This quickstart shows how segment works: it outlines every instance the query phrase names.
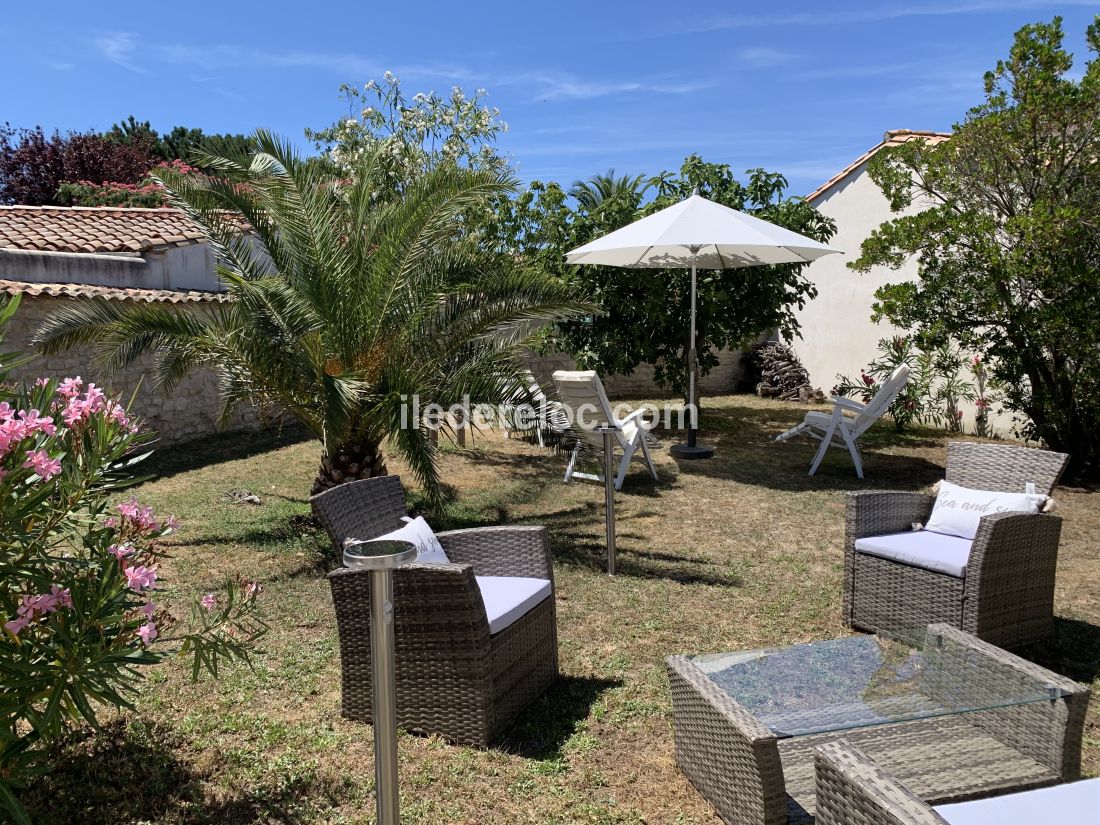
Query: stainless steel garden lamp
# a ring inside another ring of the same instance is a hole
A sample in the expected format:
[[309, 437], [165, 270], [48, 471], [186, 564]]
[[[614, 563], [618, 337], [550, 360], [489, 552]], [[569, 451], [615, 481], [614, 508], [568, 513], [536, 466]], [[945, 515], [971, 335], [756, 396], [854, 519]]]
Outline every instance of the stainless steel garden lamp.
[[371, 620], [370, 625], [372, 673], [377, 825], [400, 825], [397, 737], [393, 603], [393, 568], [415, 559], [418, 553], [415, 545], [404, 541], [386, 540], [364, 541], [349, 538], [344, 545], [343, 561], [347, 568], [370, 571]]

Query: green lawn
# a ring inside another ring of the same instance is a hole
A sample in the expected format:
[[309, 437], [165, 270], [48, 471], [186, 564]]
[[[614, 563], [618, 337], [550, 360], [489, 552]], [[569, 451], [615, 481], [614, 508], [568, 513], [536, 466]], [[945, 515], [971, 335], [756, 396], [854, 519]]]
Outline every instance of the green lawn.
[[[865, 438], [866, 485], [857, 481], [844, 454], [833, 453], [813, 480], [805, 475], [813, 450], [808, 443], [773, 444], [770, 439], [802, 416], [804, 407], [737, 396], [707, 400], [703, 439], [719, 446], [716, 460], [678, 465], [667, 456], [668, 434], [660, 433], [657, 483], [636, 463], [619, 498], [619, 577], [603, 575], [602, 488], [587, 482], [563, 485], [564, 458], [491, 432], [478, 435], [467, 450], [447, 449], [441, 464], [453, 497], [445, 519], [434, 519], [436, 529], [496, 523], [548, 524], [556, 562], [562, 679], [496, 748], [481, 752], [422, 737], [402, 736], [400, 747], [405, 823], [718, 823], [712, 809], [674, 767], [669, 702], [661, 658], [672, 652], [732, 650], [844, 635], [840, 619], [844, 491], [867, 488], [918, 489], [942, 477], [946, 435], [926, 429], [899, 437], [882, 425]], [[168, 604], [215, 587], [231, 572], [258, 577], [264, 586], [260, 609], [272, 628], [251, 668], [231, 667], [219, 682], [191, 683], [183, 662], [151, 670], [136, 713], [124, 715], [95, 736], [81, 735], [59, 750], [52, 778], [38, 782], [27, 800], [40, 823], [365, 823], [374, 820], [371, 727], [340, 719], [337, 641], [325, 573], [336, 564], [326, 540], [308, 520], [307, 495], [318, 457], [318, 444], [284, 435], [226, 435], [160, 453], [153, 462], [159, 478], [136, 491], [142, 501], [181, 518], [162, 600]], [[1057, 644], [1037, 655], [1045, 665], [1100, 687], [1100, 550], [1100, 499], [1088, 491], [1061, 489], [1056, 493], [1065, 522], [1059, 567]], [[1086, 773], [1100, 774], [1100, 713], [1093, 702], [1086, 732]], [[261, 496], [261, 505], [237, 503], [227, 494], [244, 488]]]

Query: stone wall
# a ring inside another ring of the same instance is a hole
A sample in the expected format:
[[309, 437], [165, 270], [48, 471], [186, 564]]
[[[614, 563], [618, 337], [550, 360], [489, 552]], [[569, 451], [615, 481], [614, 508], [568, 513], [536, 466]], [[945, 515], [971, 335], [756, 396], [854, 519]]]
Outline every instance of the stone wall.
[[[56, 356], [39, 356], [16, 371], [15, 377], [30, 380], [42, 375], [61, 378], [78, 375], [119, 395], [125, 404], [138, 389], [130, 410], [145, 420], [150, 428], [160, 434], [162, 443], [176, 443], [216, 432], [220, 406], [217, 377], [207, 369], [189, 374], [168, 397], [152, 385], [151, 359], [147, 357], [122, 373], [109, 378], [93, 365], [90, 351], [82, 348], [76, 348]], [[78, 299], [23, 295], [18, 311], [8, 326], [3, 344], [4, 351], [22, 350], [31, 352], [30, 342], [45, 317]], [[234, 429], [256, 426], [255, 412], [250, 410], [236, 415], [227, 428]], [[186, 311], [206, 311], [202, 304], [187, 304]]]
[[[639, 365], [630, 375], [619, 375], [601, 376], [610, 400], [671, 397], [672, 393], [657, 387], [653, 380], [653, 365]], [[700, 380], [700, 391], [704, 394], [720, 395], [733, 393], [739, 384], [742, 374], [741, 351], [721, 351], [719, 355], [719, 363], [711, 372]], [[544, 387], [552, 386], [552, 373], [556, 370], [570, 370], [576, 368], [575, 361], [565, 352], [547, 355], [530, 355], [528, 361], [532, 372]]]

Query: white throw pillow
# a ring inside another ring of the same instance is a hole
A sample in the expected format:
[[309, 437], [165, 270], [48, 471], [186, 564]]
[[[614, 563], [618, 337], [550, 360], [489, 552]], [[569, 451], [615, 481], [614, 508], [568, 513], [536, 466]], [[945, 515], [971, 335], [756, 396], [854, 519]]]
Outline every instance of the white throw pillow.
[[375, 539], [372, 541], [393, 540], [399, 540], [414, 544], [418, 548], [417, 563], [446, 564], [450, 561], [434, 533], [422, 516], [415, 519], [403, 517], [406, 522], [405, 526]]
[[1001, 512], [1037, 513], [1047, 497], [1029, 493], [1017, 493], [977, 490], [942, 481], [938, 484], [939, 489], [930, 519], [924, 526], [925, 530], [974, 540], [981, 517]]

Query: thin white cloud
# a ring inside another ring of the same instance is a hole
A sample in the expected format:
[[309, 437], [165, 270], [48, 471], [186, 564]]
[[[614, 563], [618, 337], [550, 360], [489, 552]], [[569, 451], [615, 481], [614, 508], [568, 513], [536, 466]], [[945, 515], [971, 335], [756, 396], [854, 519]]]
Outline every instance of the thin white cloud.
[[148, 70], [134, 61], [134, 57], [138, 46], [137, 36], [133, 32], [108, 31], [99, 34], [92, 38], [92, 44], [107, 60], [130, 71], [141, 74], [149, 74]]
[[48, 68], [54, 71], [68, 71], [75, 68], [75, 64], [70, 62], [57, 60], [46, 58], [41, 62]]
[[770, 68], [789, 63], [794, 59], [794, 55], [790, 52], [768, 47], [752, 47], [741, 50], [737, 54], [738, 59], [743, 63], [749, 66], [759, 68]]
[[532, 99], [545, 101], [568, 100], [586, 100], [632, 94], [647, 93], [667, 95], [687, 94], [714, 86], [714, 81], [677, 81], [665, 79], [651, 79], [615, 81], [583, 79], [568, 73], [549, 71], [535, 72], [525, 72], [499, 77], [490, 82], [496, 86], [519, 85], [533, 87]]
[[673, 34], [683, 34], [743, 28], [788, 27], [815, 27], [868, 24], [913, 17], [937, 17], [973, 14], [1021, 11], [1033, 9], [1062, 8], [1069, 6], [1096, 6], [1095, 0], [967, 0], [953, 3], [898, 3], [876, 7], [839, 8], [823, 6], [817, 11], [767, 15], [731, 14], [700, 20], [696, 23], [639, 34], [639, 38], [645, 39]]

